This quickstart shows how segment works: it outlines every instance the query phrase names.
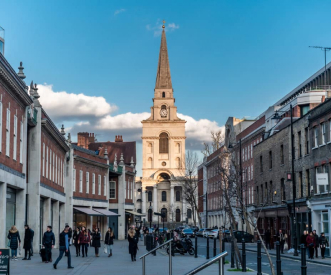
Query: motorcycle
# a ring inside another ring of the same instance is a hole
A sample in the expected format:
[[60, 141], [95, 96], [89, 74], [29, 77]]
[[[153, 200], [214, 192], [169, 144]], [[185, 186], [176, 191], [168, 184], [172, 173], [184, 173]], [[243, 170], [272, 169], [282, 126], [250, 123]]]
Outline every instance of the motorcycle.
[[[186, 237], [183, 241], [183, 239], [176, 241], [171, 242], [171, 248], [173, 253], [179, 253], [183, 256], [186, 252], [187, 253], [190, 255], [194, 255], [195, 251], [192, 241], [190, 238]], [[167, 252], [169, 255], [169, 249], [170, 251], [169, 244], [167, 248]]]

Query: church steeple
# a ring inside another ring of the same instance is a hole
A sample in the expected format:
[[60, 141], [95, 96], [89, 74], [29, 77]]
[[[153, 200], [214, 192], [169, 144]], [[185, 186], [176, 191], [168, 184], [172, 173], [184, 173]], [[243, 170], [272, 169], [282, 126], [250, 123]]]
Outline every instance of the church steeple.
[[[169, 62], [167, 47], [165, 31], [165, 27], [163, 24], [162, 29], [163, 27], [161, 39], [161, 44], [160, 48], [158, 65], [157, 72], [155, 89], [172, 89], [172, 85], [171, 78]], [[165, 23], [165, 21], [162, 22]]]

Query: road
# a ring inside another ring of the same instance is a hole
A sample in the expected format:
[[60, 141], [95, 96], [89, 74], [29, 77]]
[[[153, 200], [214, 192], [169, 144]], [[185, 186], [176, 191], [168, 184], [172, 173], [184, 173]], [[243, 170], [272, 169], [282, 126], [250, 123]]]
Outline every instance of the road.
[[[299, 256], [297, 260], [285, 258], [282, 258], [282, 270], [284, 275], [301, 275], [301, 259]], [[320, 275], [331, 274], [331, 266], [327, 265], [311, 263], [307, 263], [307, 275]], [[247, 251], [246, 256], [247, 260], [246, 263], [247, 267], [252, 269], [257, 270], [257, 253], [253, 252]], [[198, 237], [198, 255], [206, 256], [207, 248], [207, 239]], [[270, 275], [270, 267], [269, 262], [265, 254], [262, 254], [262, 272]], [[210, 258], [213, 257], [213, 246], [214, 244], [212, 239], [210, 239], [209, 244], [209, 252]], [[225, 249], [230, 253], [226, 258], [229, 262], [231, 261], [230, 250], [231, 252], [231, 247], [229, 243], [226, 243]], [[251, 247], [256, 246], [256, 242], [251, 244], [246, 244], [247, 248]], [[275, 268], [276, 266], [276, 258], [272, 255], [272, 260]], [[219, 239], [216, 243], [217, 248], [216, 253], [219, 253]], [[192, 239], [193, 243], [194, 245], [194, 239]]]

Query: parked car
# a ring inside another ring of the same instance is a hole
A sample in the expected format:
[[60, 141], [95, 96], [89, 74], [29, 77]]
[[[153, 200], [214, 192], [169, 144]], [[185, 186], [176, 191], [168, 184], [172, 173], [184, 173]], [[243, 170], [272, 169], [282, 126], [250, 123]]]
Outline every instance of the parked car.
[[207, 228], [206, 228], [203, 233], [203, 237], [208, 237], [210, 231], [214, 230], [215, 229]]
[[195, 233], [192, 229], [188, 228], [183, 230], [182, 229], [181, 235], [182, 237], [186, 237], [187, 236], [192, 238], [195, 237]]
[[214, 238], [219, 238], [219, 229], [214, 229], [210, 231], [207, 231], [206, 235], [209, 237]]
[[190, 228], [195, 232], [198, 232], [199, 231], [199, 227], [195, 226], [191, 226]]
[[207, 229], [205, 228], [201, 228], [200, 230], [196, 232], [196, 236], [199, 236], [197, 237], [201, 236], [202, 238], [204, 231]]
[[[233, 231], [234, 235], [234, 236], [237, 240], [237, 242], [242, 242], [243, 237], [245, 241], [246, 242], [254, 242], [254, 236], [251, 234], [244, 231]], [[231, 242], [231, 237], [230, 230], [227, 234], [226, 232], [225, 239], [226, 241]]]

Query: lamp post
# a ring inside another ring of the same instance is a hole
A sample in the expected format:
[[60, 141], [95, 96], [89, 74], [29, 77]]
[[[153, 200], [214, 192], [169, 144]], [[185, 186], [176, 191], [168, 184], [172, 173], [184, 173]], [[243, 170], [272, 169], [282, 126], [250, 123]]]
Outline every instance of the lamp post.
[[[296, 182], [294, 169], [295, 149], [294, 145], [293, 126], [293, 111], [292, 104], [290, 104], [290, 105], [291, 125], [290, 123], [291, 128], [290, 132], [291, 132], [291, 159], [291, 168], [292, 182], [293, 202], [293, 218], [292, 218], [294, 230], [293, 235], [293, 240], [294, 256], [298, 256], [297, 245], [297, 232], [296, 213], [295, 203], [296, 197]], [[279, 115], [279, 111], [276, 111], [275, 115], [271, 118], [274, 119], [282, 119]]]

